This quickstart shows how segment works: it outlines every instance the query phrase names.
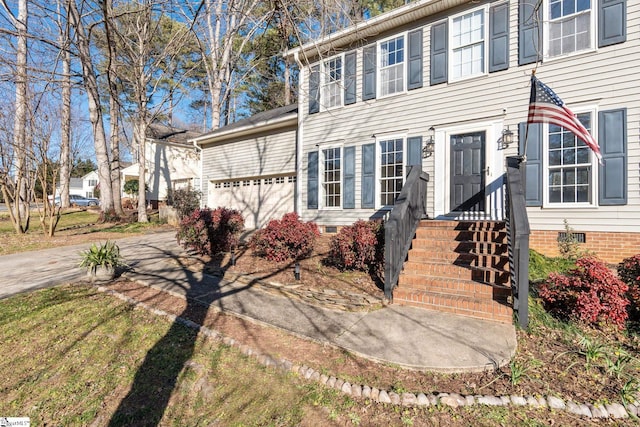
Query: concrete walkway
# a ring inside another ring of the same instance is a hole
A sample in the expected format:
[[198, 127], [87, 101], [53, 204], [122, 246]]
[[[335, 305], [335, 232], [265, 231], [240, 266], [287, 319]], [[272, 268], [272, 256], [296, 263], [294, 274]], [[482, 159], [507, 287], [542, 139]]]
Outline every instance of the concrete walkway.
[[[491, 369], [508, 363], [516, 348], [515, 326], [395, 305], [370, 312], [347, 312], [331, 310], [262, 291], [259, 286], [228, 281], [193, 271], [180, 265], [178, 256], [184, 251], [177, 245], [173, 232], [162, 232], [117, 240], [121, 251], [132, 270], [125, 274], [133, 280], [158, 288], [176, 295], [193, 299], [217, 309], [282, 329], [319, 342], [326, 342], [370, 359], [413, 369], [458, 372]], [[85, 244], [4, 256], [0, 256], [0, 270], [2, 277], [0, 284], [0, 299], [18, 293], [75, 281], [84, 277], [84, 271], [77, 268], [80, 252], [89, 246]]]

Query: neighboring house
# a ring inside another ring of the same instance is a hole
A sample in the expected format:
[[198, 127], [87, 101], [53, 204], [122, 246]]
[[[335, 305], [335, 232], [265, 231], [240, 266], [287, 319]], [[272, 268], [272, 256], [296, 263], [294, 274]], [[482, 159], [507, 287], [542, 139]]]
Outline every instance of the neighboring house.
[[[384, 216], [392, 207], [405, 181], [408, 165], [420, 165], [430, 177], [427, 189], [427, 215], [433, 219], [503, 220], [505, 159], [523, 149], [532, 70], [564, 100], [600, 143], [605, 163], [599, 165], [593, 153], [571, 134], [554, 125], [536, 124], [528, 128], [526, 194], [531, 229], [530, 247], [554, 254], [559, 233], [564, 231], [564, 220], [587, 241], [584, 247], [612, 263], [640, 251], [640, 147], [639, 141], [640, 99], [638, 92], [640, 61], [640, 3], [621, 0], [569, 0], [513, 1], [419, 0], [289, 51], [286, 55], [300, 66], [297, 162], [298, 177], [296, 207], [302, 218], [332, 228], [362, 219]], [[203, 162], [208, 185], [257, 176], [248, 154], [225, 141], [229, 148], [217, 157], [217, 163]], [[273, 173], [282, 169], [282, 164], [267, 161], [261, 166]], [[215, 190], [208, 189], [209, 203], [214, 199]], [[249, 142], [248, 147], [258, 151], [261, 145]], [[272, 133], [262, 135], [265, 146]]]
[[[97, 171], [93, 171], [88, 173], [82, 177], [71, 177], [69, 185], [69, 195], [77, 195], [89, 198], [94, 198], [94, 189], [98, 182], [98, 176]], [[60, 196], [60, 184], [57, 182], [55, 196]]]
[[[146, 165], [147, 201], [156, 209], [159, 202], [166, 201], [169, 190], [187, 188], [200, 191], [200, 180], [199, 176], [200, 158], [199, 152], [189, 141], [199, 133], [154, 123], [148, 127], [145, 154]], [[122, 187], [129, 180], [138, 179], [139, 169], [138, 162], [122, 170]], [[124, 198], [130, 196], [123, 191]]]
[[[82, 177], [82, 191], [79, 195], [89, 198], [94, 198], [95, 196], [94, 192], [95, 188], [99, 181], [98, 173], [95, 170], [88, 173]], [[75, 194], [77, 193], [72, 193], [70, 188], [70, 194]]]
[[190, 140], [202, 150], [202, 204], [214, 208], [221, 206], [237, 209], [243, 213], [246, 229], [260, 228], [271, 219], [278, 218], [285, 213], [294, 211], [295, 207], [297, 111], [297, 105], [290, 105], [258, 114]]

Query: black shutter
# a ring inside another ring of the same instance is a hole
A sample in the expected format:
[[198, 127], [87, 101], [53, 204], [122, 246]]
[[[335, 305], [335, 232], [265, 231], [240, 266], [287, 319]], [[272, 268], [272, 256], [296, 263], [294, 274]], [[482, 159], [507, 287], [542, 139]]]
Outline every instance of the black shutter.
[[618, 110], [601, 111], [598, 115], [598, 137], [603, 163], [599, 168], [599, 204], [604, 206], [609, 205], [627, 205], [627, 128], [626, 109], [616, 109]]
[[345, 54], [344, 75], [344, 82], [345, 86], [344, 91], [344, 104], [348, 105], [356, 103], [356, 51]]
[[600, 0], [598, 12], [598, 47], [608, 46], [626, 41], [626, 0]]
[[318, 209], [318, 151], [308, 152], [308, 162], [307, 169], [308, 167], [307, 182], [307, 209]]
[[508, 69], [509, 65], [509, 3], [504, 3], [490, 8], [489, 41], [489, 73]]
[[519, 124], [519, 154], [523, 155], [525, 140], [525, 136], [527, 136], [526, 151], [527, 149], [526, 157], [527, 159], [525, 169], [525, 197], [527, 206], [542, 206], [542, 182], [543, 174], [542, 125], [538, 123], [529, 124], [528, 135], [526, 135], [527, 131], [527, 124], [524, 122]]
[[361, 208], [375, 208], [375, 143], [362, 145], [362, 169], [361, 192]]
[[407, 139], [407, 166], [412, 166], [416, 165], [421, 166], [422, 164], [422, 136], [416, 137], [411, 137]]
[[376, 45], [364, 47], [363, 52], [363, 88], [362, 99], [365, 100], [375, 99], [376, 95]]
[[447, 61], [448, 53], [448, 30], [447, 21], [431, 25], [431, 41], [430, 64], [430, 84], [434, 85], [447, 82], [448, 76], [448, 65]]
[[420, 88], [423, 86], [423, 45], [422, 28], [408, 33], [409, 43], [409, 54], [408, 77], [408, 89], [410, 90]]
[[542, 45], [542, 28], [537, 25], [542, 22], [542, 9], [541, 5], [536, 11], [535, 7], [538, 2], [530, 0], [520, 0], [518, 12], [519, 24], [518, 55], [519, 65], [524, 65], [536, 62], [538, 58], [538, 52]]
[[343, 208], [348, 209], [355, 209], [355, 146], [344, 148], [343, 191]]
[[311, 71], [309, 77], [309, 114], [318, 113], [320, 104], [319, 95], [319, 79], [320, 81], [319, 65], [314, 65], [316, 66], [311, 67]]

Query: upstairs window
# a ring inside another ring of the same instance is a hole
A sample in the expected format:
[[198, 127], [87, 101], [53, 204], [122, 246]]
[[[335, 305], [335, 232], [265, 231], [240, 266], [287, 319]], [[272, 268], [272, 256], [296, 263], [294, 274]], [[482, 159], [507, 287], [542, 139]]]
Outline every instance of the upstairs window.
[[323, 63], [323, 75], [322, 98], [323, 108], [330, 108], [337, 107], [342, 105], [343, 80], [342, 57], [339, 56], [328, 60]]
[[547, 56], [552, 57], [565, 55], [584, 50], [591, 49], [593, 44], [593, 13], [591, 0], [548, 0], [548, 35]]
[[485, 73], [485, 18], [486, 10], [482, 8], [463, 15], [452, 18], [451, 23], [451, 79], [459, 79], [477, 75], [481, 75]]
[[403, 35], [395, 38], [384, 41], [379, 44], [380, 60], [379, 75], [380, 95], [385, 96], [405, 91], [405, 40]]

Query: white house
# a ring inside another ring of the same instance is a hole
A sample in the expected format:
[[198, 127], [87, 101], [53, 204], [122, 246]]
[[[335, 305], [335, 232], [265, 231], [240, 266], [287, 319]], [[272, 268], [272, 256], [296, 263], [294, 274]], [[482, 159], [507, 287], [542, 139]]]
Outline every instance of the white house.
[[298, 117], [297, 112], [297, 105], [291, 105], [258, 114], [190, 140], [202, 150], [202, 204], [214, 208], [221, 206], [236, 209], [242, 212], [245, 219], [245, 229], [258, 228], [266, 224], [270, 219], [279, 218], [285, 213], [294, 211], [296, 196], [295, 186], [296, 180], [296, 145]]
[[639, 140], [640, 102], [637, 72], [640, 62], [640, 3], [621, 0], [563, 1], [541, 0], [539, 9], [534, 1], [419, 0], [289, 51], [286, 55], [300, 66], [297, 169], [299, 173], [297, 209], [305, 219], [330, 227], [384, 214], [391, 208], [405, 181], [407, 166], [418, 163], [429, 176], [426, 211], [431, 219], [501, 219], [503, 210], [503, 179], [506, 157], [523, 151], [532, 71], [564, 100], [599, 142], [605, 160], [601, 165], [584, 143], [565, 130], [549, 124], [536, 124], [529, 127], [527, 150], [527, 197], [532, 247], [553, 254], [566, 219], [585, 242], [586, 248], [613, 262], [640, 251], [640, 149]]

